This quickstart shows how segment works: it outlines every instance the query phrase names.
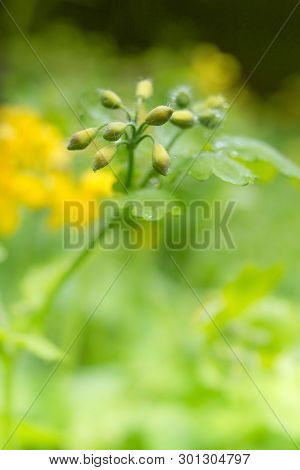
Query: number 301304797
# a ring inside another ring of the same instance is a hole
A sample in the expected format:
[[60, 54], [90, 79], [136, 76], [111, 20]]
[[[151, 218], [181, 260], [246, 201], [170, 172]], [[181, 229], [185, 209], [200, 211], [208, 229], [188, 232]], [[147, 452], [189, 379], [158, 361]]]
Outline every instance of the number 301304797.
[[226, 464], [231, 464], [236, 465], [243, 464], [247, 464], [250, 454], [246, 453], [241, 454], [237, 453], [216, 454], [214, 453], [210, 454], [206, 453], [202, 454], [185, 454], [181, 453], [179, 456], [179, 464], [219, 464], [217, 463]]

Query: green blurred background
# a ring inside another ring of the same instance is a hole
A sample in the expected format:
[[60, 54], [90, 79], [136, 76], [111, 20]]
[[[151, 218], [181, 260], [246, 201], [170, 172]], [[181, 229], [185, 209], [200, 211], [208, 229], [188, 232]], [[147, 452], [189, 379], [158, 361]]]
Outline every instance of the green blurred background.
[[[79, 127], [73, 109], [88, 127], [104, 116], [96, 97], [97, 86], [115, 89], [131, 105], [136, 79], [151, 76], [156, 87], [152, 105], [168, 102], [172, 88], [184, 83], [191, 85], [195, 97], [202, 98], [212, 93], [222, 93], [232, 100], [294, 6], [295, 2], [239, 1], [137, 2], [77, 1], [6, 1], [7, 7], [48, 70], [48, 74], [1, 6], [1, 52], [0, 75], [1, 87], [0, 156], [3, 168], [1, 207], [1, 310], [0, 336], [2, 359], [0, 381], [2, 402], [1, 427], [4, 443], [8, 433], [20, 419], [55, 365], [60, 352], [66, 349], [114, 278], [128, 254], [122, 249], [112, 252], [95, 250], [58, 294], [41, 323], [35, 319], [53, 282], [74, 254], [62, 250], [62, 230], [59, 224], [49, 227], [49, 213], [60, 203], [52, 196], [50, 204], [39, 202], [32, 185], [19, 178], [33, 169], [42, 182], [47, 181], [47, 167], [36, 163], [44, 157], [45, 144], [58, 146], [62, 155], [67, 137]], [[164, 247], [154, 251], [148, 246], [135, 254], [129, 265], [82, 334], [63, 365], [58, 370], [17, 430], [9, 444], [12, 448], [83, 449], [268, 449], [293, 448], [293, 444], [197, 301], [170, 260]], [[225, 334], [268, 401], [295, 441], [300, 441], [299, 254], [299, 186], [263, 168], [264, 182], [240, 188], [211, 179], [201, 184], [188, 177], [178, 193], [183, 199], [236, 200], [236, 208], [229, 225], [237, 248], [233, 251], [212, 249], [196, 252], [188, 249], [174, 253], [174, 257]], [[225, 133], [239, 134], [267, 140], [300, 166], [300, 124], [299, 14], [297, 10], [235, 103], [224, 126]], [[64, 175], [77, 181], [82, 170], [89, 171], [90, 159], [85, 157], [68, 162]], [[201, 145], [196, 134], [181, 140], [177, 152]], [[11, 145], [6, 145], [8, 127], [17, 130], [10, 136]], [[65, 186], [60, 185], [60, 196], [70, 195]], [[12, 352], [13, 359], [8, 367], [7, 354]], [[18, 162], [11, 167], [7, 163], [10, 158]], [[45, 142], [38, 139], [45, 130]]]

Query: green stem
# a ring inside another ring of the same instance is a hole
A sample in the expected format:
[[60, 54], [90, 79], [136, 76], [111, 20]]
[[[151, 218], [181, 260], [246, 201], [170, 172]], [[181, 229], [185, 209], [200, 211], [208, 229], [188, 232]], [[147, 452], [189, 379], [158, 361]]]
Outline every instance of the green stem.
[[72, 275], [79, 267], [89, 255], [94, 247], [97, 240], [100, 240], [104, 235], [106, 231], [109, 227], [115, 215], [114, 213], [108, 220], [100, 220], [100, 228], [96, 236], [91, 239], [87, 247], [76, 256], [71, 262], [67, 268], [58, 278], [50, 290], [41, 308], [35, 317], [35, 320], [39, 325], [49, 311], [57, 295], [64, 285]]
[[136, 134], [137, 136], [141, 134], [145, 131], [148, 126], [149, 125], [145, 122], [143, 122], [138, 128]]
[[133, 145], [128, 145], [128, 169], [126, 183], [126, 188], [129, 189], [131, 185], [132, 181], [133, 172], [134, 164], [134, 149]]
[[132, 117], [130, 111], [123, 105], [122, 104], [121, 108], [125, 113], [128, 120], [131, 121], [132, 119]]
[[4, 399], [3, 428], [4, 442], [9, 436], [12, 428], [13, 418], [13, 405], [12, 407], [13, 401], [13, 356], [9, 353], [5, 353], [4, 360]]
[[137, 145], [142, 141], [147, 138], [148, 138], [152, 141], [153, 145], [155, 143], [154, 139], [151, 135], [147, 134], [143, 135], [139, 138], [139, 139], [135, 141], [135, 145]]

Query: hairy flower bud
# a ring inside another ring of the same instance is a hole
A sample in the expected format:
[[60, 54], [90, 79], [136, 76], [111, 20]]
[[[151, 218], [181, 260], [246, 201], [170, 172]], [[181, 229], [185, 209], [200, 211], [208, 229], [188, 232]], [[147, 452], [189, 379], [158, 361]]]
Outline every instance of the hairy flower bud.
[[183, 108], [187, 107], [190, 103], [191, 102], [191, 98], [189, 90], [187, 88], [183, 88], [176, 91], [175, 92], [173, 98], [175, 103], [178, 107]]
[[105, 128], [103, 134], [103, 138], [109, 141], [115, 141], [119, 139], [124, 132], [128, 124], [126, 123], [115, 121], [117, 122], [110, 122]]
[[137, 97], [143, 99], [141, 100], [146, 100], [152, 95], [153, 91], [153, 85], [151, 80], [147, 79], [146, 79], [138, 82], [136, 88], [136, 95]]
[[153, 168], [159, 173], [163, 175], [167, 175], [170, 164], [170, 158], [168, 153], [165, 148], [161, 144], [157, 143], [154, 143], [153, 147], [152, 162]]
[[150, 111], [147, 115], [145, 119], [145, 122], [149, 125], [156, 126], [160, 126], [164, 124], [169, 120], [172, 115], [173, 111], [170, 107], [161, 105], [155, 108]]
[[96, 171], [106, 166], [110, 163], [114, 156], [117, 150], [117, 145], [114, 143], [110, 143], [103, 147], [96, 153], [95, 158], [93, 164], [93, 171]]
[[100, 99], [103, 106], [107, 108], [116, 109], [121, 107], [122, 105], [122, 101], [120, 97], [114, 92], [110, 90], [101, 90], [100, 95]]
[[68, 150], [81, 150], [87, 147], [92, 141], [95, 137], [98, 131], [98, 128], [89, 128], [84, 130], [80, 131], [77, 132], [72, 135], [68, 144], [67, 147]]
[[170, 122], [178, 127], [182, 128], [183, 129], [192, 127], [194, 124], [194, 116], [192, 112], [188, 110], [177, 110], [179, 111], [174, 111], [170, 119]]
[[219, 110], [213, 109], [206, 109], [201, 112], [198, 117], [200, 123], [206, 127], [212, 129], [216, 128], [220, 125], [222, 118], [222, 114]]

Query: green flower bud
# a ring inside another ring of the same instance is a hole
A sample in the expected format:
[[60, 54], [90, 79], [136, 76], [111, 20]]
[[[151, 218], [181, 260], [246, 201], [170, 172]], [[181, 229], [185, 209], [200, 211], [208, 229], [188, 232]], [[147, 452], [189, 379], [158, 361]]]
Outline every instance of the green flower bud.
[[194, 124], [194, 116], [192, 112], [188, 110], [179, 110], [174, 112], [170, 118], [170, 122], [178, 127], [182, 128], [183, 129], [192, 127]]
[[98, 131], [98, 128], [89, 128], [84, 130], [80, 131], [77, 132], [72, 135], [68, 144], [67, 147], [68, 150], [81, 150], [87, 147], [92, 141], [95, 137]]
[[168, 172], [170, 165], [170, 158], [168, 153], [164, 147], [160, 144], [158, 143], [154, 143], [153, 147], [152, 162], [153, 168], [159, 173], [165, 176]]
[[136, 91], [136, 95], [137, 97], [143, 99], [141, 100], [146, 100], [152, 95], [153, 91], [153, 85], [151, 80], [147, 79], [143, 80], [142, 80], [137, 83]]
[[201, 112], [198, 117], [200, 123], [206, 127], [212, 129], [216, 128], [220, 125], [222, 118], [222, 114], [219, 110], [213, 109], [206, 109]]
[[149, 125], [156, 126], [160, 126], [164, 124], [169, 120], [172, 115], [173, 111], [170, 107], [166, 106], [158, 106], [150, 111], [147, 115], [145, 119], [145, 122]]
[[93, 163], [93, 167], [92, 167], [94, 172], [106, 166], [110, 163], [114, 156], [117, 150], [117, 144], [113, 143], [111, 143], [98, 150], [97, 152]]
[[206, 109], [210, 108], [219, 109], [226, 109], [228, 106], [228, 104], [224, 96], [220, 95], [211, 95], [202, 103], [202, 107]]
[[120, 97], [117, 94], [110, 90], [102, 90], [100, 93], [100, 99], [103, 106], [107, 108], [116, 109], [121, 107], [122, 105], [122, 101]]
[[173, 99], [175, 103], [178, 107], [183, 108], [187, 107], [190, 103], [191, 102], [191, 98], [189, 90], [185, 88], [184, 88], [177, 90], [174, 94]]
[[128, 123], [119, 122], [115, 121], [117, 122], [110, 122], [105, 128], [103, 134], [103, 138], [109, 141], [115, 141], [119, 139], [124, 132], [126, 128], [128, 125]]

